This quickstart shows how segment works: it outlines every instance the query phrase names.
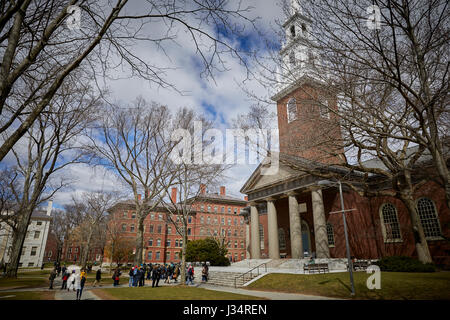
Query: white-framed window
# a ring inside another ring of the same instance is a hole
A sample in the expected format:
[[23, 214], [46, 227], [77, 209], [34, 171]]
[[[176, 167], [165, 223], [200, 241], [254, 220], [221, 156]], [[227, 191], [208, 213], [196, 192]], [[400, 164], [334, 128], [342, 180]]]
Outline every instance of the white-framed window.
[[157, 250], [155, 259], [158, 260], [160, 259], [160, 252], [158, 251]]
[[208, 225], [211, 224], [211, 219], [208, 215], [207, 219], [207, 223]]
[[41, 221], [37, 221], [36, 224], [38, 226], [42, 225], [42, 222]]
[[327, 223], [326, 225], [326, 229], [327, 233], [328, 244], [330, 247], [334, 247], [335, 243], [334, 236], [334, 229], [332, 224], [331, 223]]
[[136, 212], [132, 212], [131, 217], [133, 219], [137, 218], [136, 217]]
[[128, 218], [128, 214], [125, 210], [123, 213], [123, 217], [126, 218]]
[[135, 226], [133, 223], [130, 227], [130, 232], [134, 232], [135, 230]]
[[163, 219], [163, 215], [162, 214], [158, 214], [158, 220], [162, 221]]
[[230, 215], [231, 211], [231, 207], [228, 207], [228, 212]]
[[35, 256], [37, 251], [37, 247], [32, 247], [31, 250], [30, 256]]
[[225, 212], [225, 208], [223, 205], [221, 208], [221, 213], [224, 213]]
[[429, 240], [438, 239], [442, 239], [442, 233], [438, 216], [437, 211], [435, 205], [433, 201], [429, 199], [424, 197], [417, 200], [417, 207], [420, 219], [425, 236]]
[[151, 260], [152, 258], [152, 251], [148, 251], [147, 254], [148, 259]]
[[231, 226], [231, 218], [228, 218], [228, 225]]
[[171, 234], [172, 233], [172, 229], [169, 225], [167, 228], [167, 234]]
[[204, 222], [204, 218], [202, 215], [200, 218], [200, 222], [203, 226]]
[[167, 239], [166, 243], [166, 247], [170, 247], [171, 245], [171, 239]]
[[297, 120], [297, 106], [296, 99], [294, 98], [290, 98], [287, 104], [287, 115], [288, 123], [293, 122], [291, 121]]
[[161, 239], [158, 238], [156, 244], [156, 246], [159, 246], [157, 247], [161, 246]]
[[152, 233], [154, 232], [154, 225], [151, 224], [149, 227], [149, 232]]
[[285, 232], [283, 228], [279, 228], [278, 230], [279, 244], [279, 249], [282, 250], [286, 250], [286, 241]]
[[153, 246], [153, 240], [151, 237], [148, 241], [149, 246]]
[[163, 226], [159, 225], [157, 227], [157, 233], [160, 234], [162, 233], [162, 227]]
[[237, 214], [237, 208], [234, 208], [234, 214]]
[[386, 203], [381, 206], [380, 211], [380, 216], [383, 236], [385, 242], [396, 242], [402, 240], [399, 222], [398, 218], [398, 214], [396, 208], [392, 203]]

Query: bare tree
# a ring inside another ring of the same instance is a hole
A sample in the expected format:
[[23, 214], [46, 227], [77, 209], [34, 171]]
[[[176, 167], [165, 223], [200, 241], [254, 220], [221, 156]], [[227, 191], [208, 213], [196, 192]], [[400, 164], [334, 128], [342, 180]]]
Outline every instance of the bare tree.
[[[198, 200], [202, 191], [202, 185], [211, 185], [216, 184], [223, 175], [225, 170], [229, 168], [227, 165], [212, 163], [208, 157], [205, 157], [205, 147], [208, 146], [212, 147], [211, 141], [204, 141], [203, 136], [206, 130], [211, 127], [211, 123], [196, 115], [192, 110], [184, 109], [180, 109], [176, 117], [181, 131], [175, 133], [171, 138], [178, 142], [172, 153], [172, 162], [169, 163], [167, 168], [170, 174], [167, 178], [160, 181], [166, 196], [162, 202], [168, 213], [166, 218], [170, 224], [174, 225], [176, 231], [182, 238], [181, 261], [181, 279], [185, 280], [186, 274], [186, 251], [188, 239], [188, 222], [190, 217], [194, 216], [197, 210]], [[200, 150], [203, 154], [202, 161], [199, 162], [195, 160], [195, 154], [196, 150]], [[194, 129], [196, 121], [202, 124], [202, 130], [197, 135]], [[173, 197], [169, 193], [170, 187], [177, 188], [177, 198]]]
[[71, 234], [71, 241], [75, 242], [80, 245], [81, 249], [80, 256], [81, 254], [80, 262], [82, 267], [85, 268], [89, 258], [90, 251], [97, 245], [104, 245], [103, 237], [97, 234], [105, 232], [102, 228], [107, 217], [107, 210], [113, 205], [116, 200], [113, 193], [97, 192], [91, 192], [89, 193], [84, 193], [80, 199], [73, 198], [74, 207], [77, 208], [77, 212], [80, 222], [76, 228]]
[[[145, 49], [145, 55], [139, 56], [132, 47], [141, 43], [147, 46], [164, 52], [169, 44], [179, 43], [179, 34], [186, 35], [190, 38], [193, 50], [203, 67], [203, 72], [206, 76], [213, 77], [215, 72], [226, 70], [225, 55], [236, 57], [245, 64], [228, 36], [237, 35], [243, 30], [242, 23], [253, 22], [247, 17], [250, 8], [242, 6], [241, 2], [212, 2], [208, 0], [195, 1], [183, 0], [164, 0], [140, 2], [138, 7], [135, 2], [120, 0], [109, 2], [89, 0], [54, 1], [26, 0], [24, 1], [10, 1], [0, 6], [0, 133], [8, 132], [0, 146], [0, 162], [29, 129], [43, 111], [47, 110], [50, 102], [68, 76], [78, 69], [80, 83], [92, 81], [93, 76], [99, 82], [98, 78], [117, 77], [113, 71], [118, 64], [128, 71], [126, 76], [138, 76], [159, 86], [175, 88], [165, 77], [165, 72], [168, 68], [155, 63]], [[24, 86], [30, 85], [28, 90], [24, 90]]]
[[170, 140], [170, 134], [177, 127], [168, 108], [154, 104], [148, 105], [143, 98], [138, 98], [133, 107], [123, 109], [106, 107], [104, 117], [100, 124], [100, 129], [90, 135], [90, 145], [86, 147], [98, 159], [99, 163], [110, 169], [133, 192], [134, 202], [138, 224], [137, 231], [135, 264], [141, 264], [144, 241], [144, 220], [158, 205], [165, 193], [164, 188], [160, 181], [170, 179], [171, 175], [169, 167], [171, 161], [170, 155], [177, 142]]
[[14, 178], [10, 185], [11, 191], [14, 196], [15, 210], [9, 222], [13, 230], [12, 254], [7, 275], [15, 278], [23, 244], [32, 212], [40, 204], [52, 198], [57, 191], [67, 186], [71, 182], [63, 177], [57, 177], [57, 173], [69, 165], [84, 160], [84, 154], [79, 152], [77, 138], [92, 119], [97, 101], [96, 97], [91, 94], [90, 88], [86, 86], [78, 87], [64, 86], [59, 94], [51, 103], [47, 112], [40, 114], [36, 121], [22, 140], [23, 143], [17, 144], [11, 151], [17, 164], [9, 169], [14, 170]]

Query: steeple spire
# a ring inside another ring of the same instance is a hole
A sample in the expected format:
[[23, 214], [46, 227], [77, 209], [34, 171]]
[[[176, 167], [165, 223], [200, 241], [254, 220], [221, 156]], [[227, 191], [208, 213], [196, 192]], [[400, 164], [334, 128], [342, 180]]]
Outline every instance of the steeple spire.
[[291, 12], [294, 16], [295, 13], [301, 13], [301, 11], [300, 0], [290, 0], [291, 4], [290, 6]]

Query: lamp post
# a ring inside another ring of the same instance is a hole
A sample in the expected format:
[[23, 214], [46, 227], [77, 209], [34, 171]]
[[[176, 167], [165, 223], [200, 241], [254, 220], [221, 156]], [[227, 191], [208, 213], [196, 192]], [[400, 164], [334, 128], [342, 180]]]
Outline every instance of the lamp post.
[[[353, 271], [353, 267], [350, 254], [350, 249], [348, 236], [346, 220], [345, 213], [347, 211], [353, 211], [354, 209], [345, 210], [344, 205], [342, 187], [340, 180], [337, 180], [337, 184], [339, 185], [340, 200], [341, 206], [341, 211], [330, 212], [331, 215], [331, 213], [335, 213], [342, 212], [343, 221], [346, 246], [346, 250], [349, 270], [351, 287], [351, 295], [354, 296], [355, 294], [354, 284]], [[318, 182], [318, 185], [326, 185], [335, 184], [336, 182], [331, 181], [327, 180], [323, 180]]]

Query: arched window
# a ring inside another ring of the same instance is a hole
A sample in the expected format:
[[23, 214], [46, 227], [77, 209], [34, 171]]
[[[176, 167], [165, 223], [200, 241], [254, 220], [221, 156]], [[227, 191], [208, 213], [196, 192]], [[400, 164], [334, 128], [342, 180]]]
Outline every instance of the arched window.
[[331, 223], [327, 223], [326, 226], [327, 235], [328, 243], [329, 246], [333, 246], [334, 248], [335, 243], [334, 236], [334, 232], [333, 227]]
[[292, 25], [290, 28], [291, 37], [295, 38], [294, 37], [296, 36], [295, 25]]
[[382, 229], [385, 242], [389, 242], [401, 240], [401, 236], [400, 229], [396, 207], [390, 203], [386, 203], [381, 206], [380, 215], [381, 213]]
[[278, 231], [279, 245], [279, 249], [282, 250], [286, 250], [286, 240], [285, 233], [283, 228], [279, 228]]
[[290, 98], [287, 104], [287, 113], [288, 123], [293, 122], [291, 121], [297, 120], [297, 106], [295, 98]]
[[422, 198], [417, 201], [417, 207], [420, 219], [424, 232], [426, 238], [429, 239], [441, 238], [442, 235], [439, 221], [437, 212], [433, 201], [427, 198]]

